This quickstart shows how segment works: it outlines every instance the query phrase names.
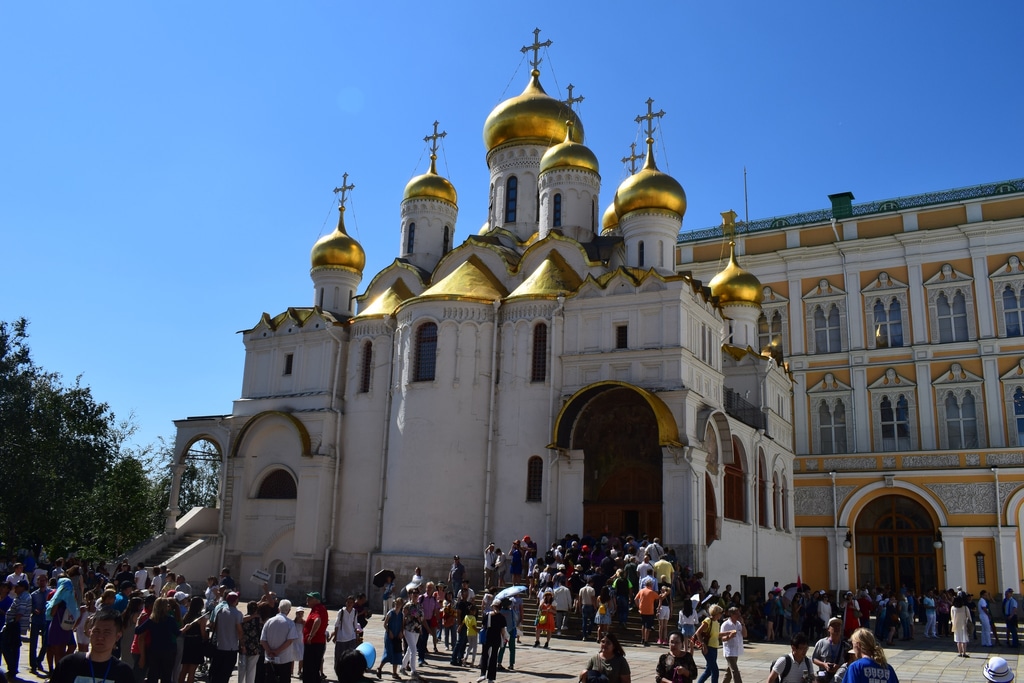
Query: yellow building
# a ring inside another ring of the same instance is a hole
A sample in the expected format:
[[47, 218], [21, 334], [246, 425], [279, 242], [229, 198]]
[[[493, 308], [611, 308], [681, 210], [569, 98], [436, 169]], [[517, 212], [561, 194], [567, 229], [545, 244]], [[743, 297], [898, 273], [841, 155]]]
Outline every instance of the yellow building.
[[807, 584], [842, 589], [868, 583], [920, 589], [961, 585], [970, 592], [1021, 590], [1024, 505], [1024, 264], [1024, 179], [856, 205], [852, 193], [830, 194], [831, 209], [682, 233], [677, 243], [676, 268], [707, 280], [722, 268], [732, 232], [743, 263], [764, 285], [758, 343], [783, 359], [794, 379], [794, 510], [800, 550], [799, 571]]

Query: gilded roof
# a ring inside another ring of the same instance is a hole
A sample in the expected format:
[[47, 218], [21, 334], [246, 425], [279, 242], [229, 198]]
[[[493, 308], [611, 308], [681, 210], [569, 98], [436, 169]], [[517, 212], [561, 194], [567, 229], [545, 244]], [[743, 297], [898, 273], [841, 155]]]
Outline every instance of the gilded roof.
[[468, 259], [461, 264], [452, 272], [425, 291], [419, 298], [462, 298], [492, 301], [504, 298], [509, 293], [505, 287], [476, 254], [471, 254]]
[[551, 298], [575, 292], [582, 282], [580, 277], [557, 251], [552, 250], [545, 259], [530, 276], [509, 295], [509, 299], [520, 297]]
[[388, 315], [392, 314], [402, 302], [415, 296], [402, 279], [397, 279], [392, 285], [369, 304], [354, 317], [358, 319]]

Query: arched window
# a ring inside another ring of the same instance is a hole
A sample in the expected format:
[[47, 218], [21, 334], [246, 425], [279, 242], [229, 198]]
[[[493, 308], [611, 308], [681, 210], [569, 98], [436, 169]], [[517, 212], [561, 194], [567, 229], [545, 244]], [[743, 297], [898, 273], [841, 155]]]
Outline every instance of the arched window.
[[1016, 337], [1024, 335], [1024, 291], [1019, 298], [1012, 285], [1007, 284], [1002, 294], [1006, 332], [1007, 337]]
[[782, 494], [780, 486], [778, 473], [773, 473], [772, 481], [773, 495], [773, 499], [774, 525], [777, 530], [781, 530], [783, 525], [782, 516]]
[[783, 475], [781, 482], [781, 511], [782, 519], [781, 528], [788, 531], [790, 528], [788, 510], [788, 494], [786, 477]]
[[540, 502], [542, 499], [543, 481], [543, 461], [541, 457], [537, 456], [531, 456], [528, 461], [527, 472], [527, 491], [526, 500], [529, 502]]
[[1017, 387], [1014, 392], [1013, 397], [1013, 402], [1015, 425], [1017, 436], [1017, 445], [1024, 444], [1024, 389]]
[[531, 378], [531, 382], [544, 382], [547, 378], [547, 346], [548, 328], [546, 323], [541, 322], [534, 326], [533, 330], [532, 349]]
[[831, 409], [825, 400], [821, 400], [818, 407], [821, 450], [821, 454], [827, 455], [847, 453], [846, 418], [845, 406], [842, 400], [836, 400]]
[[281, 587], [287, 583], [287, 571], [286, 564], [282, 561], [276, 561], [272, 566], [271, 574], [273, 583]]
[[909, 418], [909, 406], [905, 395], [898, 395], [895, 406], [889, 396], [883, 396], [880, 403], [880, 423], [882, 434], [882, 446], [884, 450], [910, 450], [911, 444]]
[[979, 447], [975, 398], [971, 392], [967, 391], [963, 396], [962, 400], [958, 402], [957, 398], [952, 392], [948, 392], [945, 399], [945, 418], [949, 449], [975, 448]]
[[517, 188], [518, 182], [516, 176], [512, 176], [507, 179], [506, 185], [505, 202], [505, 223], [516, 223], [517, 207]]
[[363, 344], [361, 363], [361, 369], [359, 393], [368, 393], [371, 385], [372, 357], [372, 342], [368, 340]]
[[553, 198], [553, 209], [552, 213], [553, 217], [553, 227], [561, 227], [562, 223], [562, 196], [560, 193], [556, 193]]
[[758, 514], [760, 526], [767, 528], [769, 524], [768, 512], [769, 512], [769, 494], [765, 460], [763, 451], [760, 451], [758, 461]]
[[657, 247], [657, 253], [658, 267], [664, 267], [664, 242], [659, 239]]
[[882, 299], [876, 300], [873, 309], [873, 313], [875, 329], [875, 348], [888, 348], [903, 347], [903, 341], [901, 307], [900, 302], [895, 298], [890, 301], [888, 311]]
[[414, 372], [413, 381], [433, 381], [435, 378], [437, 343], [438, 338], [437, 327], [435, 323], [429, 322], [421, 325], [416, 332]]
[[407, 230], [406, 253], [409, 254], [413, 253], [414, 249], [415, 239], [415, 223], [411, 221], [408, 225]]
[[945, 292], [940, 293], [936, 300], [936, 307], [938, 322], [940, 343], [965, 341], [969, 339], [965, 298], [962, 291], [958, 290], [954, 293], [952, 304], [948, 299]]
[[782, 340], [782, 315], [779, 309], [763, 313], [759, 316], [758, 323], [758, 337], [759, 349], [765, 349], [771, 346], [772, 342], [777, 341], [781, 346]]
[[739, 521], [745, 521], [745, 500], [744, 469], [743, 465], [744, 459], [742, 446], [734, 438], [733, 443], [733, 457], [732, 462], [726, 464], [724, 468], [724, 482], [723, 486], [724, 506], [723, 514], [724, 518]]
[[267, 475], [261, 483], [256, 497], [260, 499], [297, 499], [297, 490], [295, 481], [289, 472], [282, 469], [278, 469]]
[[443, 244], [442, 253], [446, 253], [450, 250], [451, 246], [451, 228], [447, 224], [444, 228], [443, 237]]
[[827, 312], [820, 306], [815, 307], [813, 318], [814, 322], [815, 344], [815, 350], [819, 353], [833, 353], [841, 351], [841, 333], [839, 307], [835, 304], [830, 304]]
[[706, 546], [710, 546], [714, 541], [719, 539], [719, 531], [720, 527], [717, 511], [717, 503], [713, 484], [710, 475], [705, 472], [705, 540]]
[[638, 246], [638, 267], [644, 267], [645, 257], [645, 245], [643, 241], [639, 241]]

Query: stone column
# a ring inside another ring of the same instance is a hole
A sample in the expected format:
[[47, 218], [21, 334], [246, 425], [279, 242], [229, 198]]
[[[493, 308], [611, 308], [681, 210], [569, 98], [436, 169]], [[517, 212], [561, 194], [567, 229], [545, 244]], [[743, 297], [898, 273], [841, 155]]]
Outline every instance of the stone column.
[[[182, 462], [178, 462], [172, 465], [172, 478], [168, 506], [165, 512], [166, 519], [164, 533], [174, 533], [176, 526], [176, 521], [180, 511], [178, 505], [182, 476], [186, 465]], [[182, 457], [186, 457], [183, 453]]]

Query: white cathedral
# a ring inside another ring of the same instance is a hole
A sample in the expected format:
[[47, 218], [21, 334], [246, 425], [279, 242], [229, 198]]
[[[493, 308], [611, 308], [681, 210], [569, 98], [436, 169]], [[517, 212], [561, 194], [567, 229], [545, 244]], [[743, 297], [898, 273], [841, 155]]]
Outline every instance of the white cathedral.
[[[369, 575], [388, 567], [404, 578], [420, 565], [429, 577], [445, 576], [453, 554], [461, 554], [478, 586], [483, 549], [490, 541], [507, 550], [512, 540], [529, 534], [541, 548], [568, 533], [650, 535], [675, 549], [681, 562], [735, 586], [744, 575], [786, 581], [796, 576], [798, 547], [792, 512], [793, 451], [792, 378], [777, 352], [759, 349], [757, 330], [763, 287], [734, 259], [706, 285], [676, 264], [676, 245], [686, 207], [684, 188], [656, 165], [653, 142], [657, 113], [647, 104], [644, 165], [619, 185], [603, 214], [599, 210], [601, 179], [596, 155], [584, 143], [584, 128], [571, 103], [550, 97], [541, 86], [536, 40], [532, 73], [522, 93], [497, 105], [484, 124], [490, 208], [482, 229], [453, 245], [458, 209], [456, 189], [436, 171], [437, 127], [428, 172], [409, 180], [401, 200], [398, 257], [383, 270], [364, 279], [365, 251], [345, 230], [345, 183], [337, 228], [312, 246], [313, 304], [262, 317], [245, 335], [243, 391], [228, 415], [176, 420], [176, 468], [163, 546], [177, 541], [175, 564], [188, 575], [204, 576], [226, 564], [239, 577], [263, 577], [283, 595], [324, 589], [330, 601], [367, 586]], [[176, 503], [185, 460], [199, 441], [209, 441], [223, 458], [220, 506], [181, 511]]]

